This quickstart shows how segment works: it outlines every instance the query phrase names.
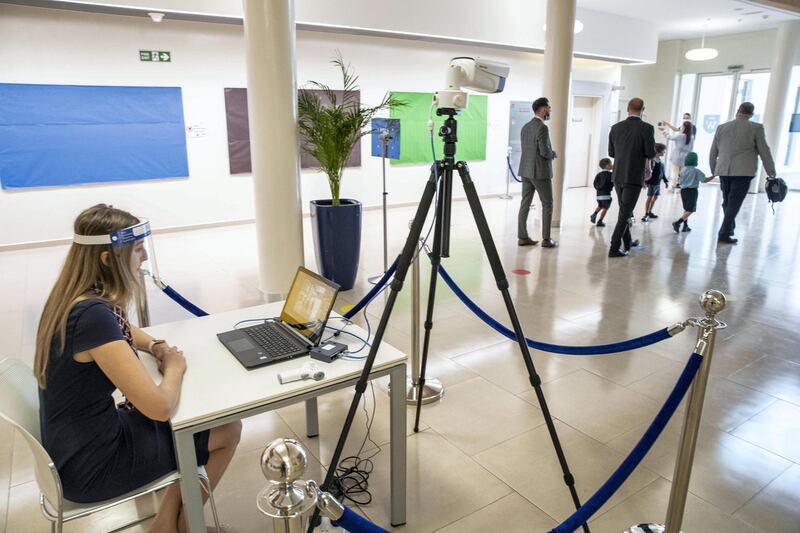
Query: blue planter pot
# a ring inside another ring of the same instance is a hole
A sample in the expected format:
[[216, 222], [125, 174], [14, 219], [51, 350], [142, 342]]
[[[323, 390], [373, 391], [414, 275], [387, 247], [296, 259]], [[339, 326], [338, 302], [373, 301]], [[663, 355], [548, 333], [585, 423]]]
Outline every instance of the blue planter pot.
[[362, 204], [356, 200], [346, 199], [340, 199], [340, 205], [334, 207], [331, 200], [315, 200], [310, 202], [313, 238], [319, 272], [325, 277], [339, 284], [342, 290], [350, 290], [354, 285], [357, 273], [360, 256], [361, 227], [362, 223]]

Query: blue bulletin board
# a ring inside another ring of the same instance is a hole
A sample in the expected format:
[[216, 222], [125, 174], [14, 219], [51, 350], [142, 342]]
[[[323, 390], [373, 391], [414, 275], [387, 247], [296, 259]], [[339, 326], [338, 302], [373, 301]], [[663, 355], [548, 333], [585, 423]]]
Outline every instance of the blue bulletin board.
[[183, 177], [189, 177], [181, 89], [177, 87], [142, 87], [0, 84], [0, 181], [3, 189], [13, 189]]
[[375, 157], [383, 157], [383, 142], [380, 135], [384, 133], [389, 135], [386, 158], [395, 160], [400, 158], [400, 119], [373, 118], [371, 122], [372, 131], [371, 132], [371, 155]]

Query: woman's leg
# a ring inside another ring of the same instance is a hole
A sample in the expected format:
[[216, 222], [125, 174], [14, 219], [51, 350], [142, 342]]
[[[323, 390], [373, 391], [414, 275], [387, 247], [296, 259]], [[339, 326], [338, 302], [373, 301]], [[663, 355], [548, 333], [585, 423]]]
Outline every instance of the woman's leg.
[[[206, 469], [212, 489], [216, 487], [223, 474], [227, 468], [234, 454], [240, 438], [242, 425], [240, 421], [236, 421], [210, 430], [208, 447], [209, 451], [209, 457]], [[172, 485], [167, 489], [156, 517], [151, 527], [151, 533], [173, 533], [177, 531], [186, 532], [186, 524], [183, 518], [182, 502], [179, 485]], [[207, 495], [202, 493], [203, 503], [207, 500]]]
[[[209, 442], [208, 446], [209, 450], [209, 459], [206, 465], [206, 471], [208, 475], [212, 490], [216, 487], [234, 455], [235, 451], [240, 439], [242, 427], [241, 421], [235, 421], [222, 426], [217, 427], [210, 430]], [[184, 533], [187, 529], [182, 507], [181, 508], [177, 518], [177, 528], [180, 533]], [[203, 494], [203, 504], [207, 499], [207, 495]]]

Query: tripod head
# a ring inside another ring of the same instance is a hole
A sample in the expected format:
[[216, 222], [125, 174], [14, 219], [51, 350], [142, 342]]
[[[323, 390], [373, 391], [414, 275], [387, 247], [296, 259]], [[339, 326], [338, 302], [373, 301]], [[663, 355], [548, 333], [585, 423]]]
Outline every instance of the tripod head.
[[455, 117], [458, 113], [458, 110], [454, 108], [437, 108], [436, 112], [437, 116], [447, 116], [444, 123], [440, 128], [438, 134], [442, 139], [444, 143], [444, 151], [445, 161], [453, 162], [455, 158], [457, 138], [457, 121]]

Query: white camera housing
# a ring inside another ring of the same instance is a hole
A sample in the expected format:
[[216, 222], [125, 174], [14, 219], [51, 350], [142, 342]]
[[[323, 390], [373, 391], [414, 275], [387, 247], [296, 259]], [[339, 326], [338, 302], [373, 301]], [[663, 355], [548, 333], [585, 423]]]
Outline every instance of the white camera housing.
[[446, 89], [435, 93], [434, 101], [437, 108], [444, 108], [463, 109], [467, 107], [468, 96], [464, 89], [483, 93], [498, 93], [503, 91], [505, 83], [510, 71], [510, 66], [503, 63], [479, 58], [463, 57], [458, 57], [451, 59], [446, 76]]

